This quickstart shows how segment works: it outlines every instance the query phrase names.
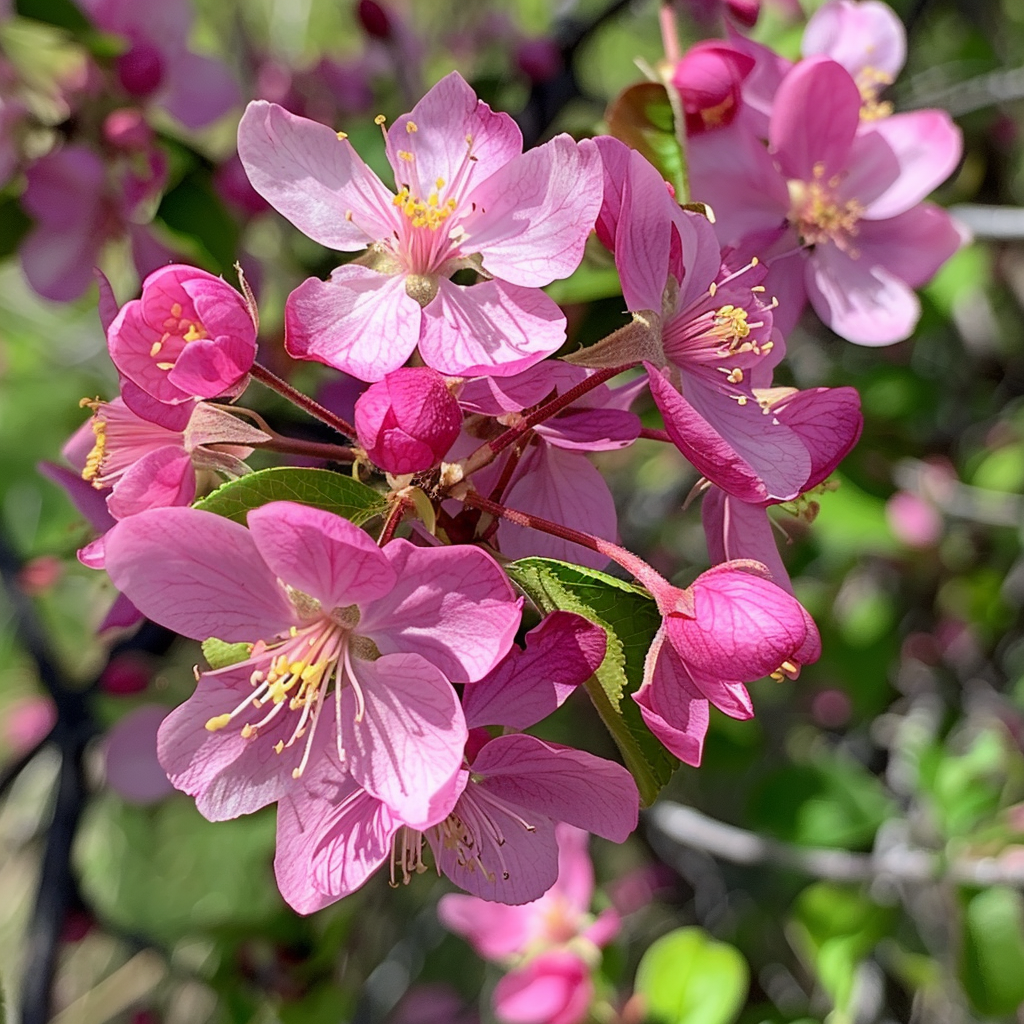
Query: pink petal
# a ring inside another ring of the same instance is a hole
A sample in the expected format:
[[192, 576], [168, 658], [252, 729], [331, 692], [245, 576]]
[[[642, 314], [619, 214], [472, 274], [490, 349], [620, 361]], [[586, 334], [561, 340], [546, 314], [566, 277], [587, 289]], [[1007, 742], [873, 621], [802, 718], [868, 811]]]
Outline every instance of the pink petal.
[[300, 914], [312, 913], [357, 890], [390, 854], [392, 838], [400, 825], [385, 805], [368, 794], [344, 773], [329, 749], [303, 776], [300, 784], [291, 786], [278, 802], [277, 847], [274, 865], [279, 889], [286, 902]]
[[358, 251], [373, 241], [389, 237], [398, 224], [391, 203], [393, 196], [347, 141], [340, 139], [334, 129], [293, 114], [276, 104], [256, 100], [248, 105], [238, 128], [238, 152], [254, 189], [305, 234], [324, 246], [341, 251]]
[[169, 65], [168, 88], [160, 104], [185, 127], [193, 130], [201, 128], [220, 118], [241, 102], [239, 87], [226, 66], [218, 60], [205, 56], [187, 52], [178, 55]]
[[142, 512], [118, 523], [106, 536], [106, 568], [116, 586], [127, 595], [145, 616], [181, 634], [197, 640], [215, 636], [231, 643], [272, 637], [299, 622], [294, 608], [272, 570], [261, 559], [248, 529], [214, 514], [186, 508], [166, 508]]
[[964, 231], [946, 211], [930, 203], [921, 203], [906, 212], [885, 220], [860, 220], [855, 242], [860, 260], [869, 265], [881, 267], [914, 289], [926, 284], [943, 264], [965, 243]]
[[772, 406], [773, 411], [783, 423], [796, 433], [804, 444], [811, 458], [811, 471], [803, 486], [805, 490], [810, 490], [831, 475], [845, 456], [850, 452], [860, 437], [863, 426], [859, 395], [853, 387], [821, 388], [798, 391]]
[[107, 629], [124, 629], [131, 628], [141, 623], [144, 617], [135, 607], [125, 595], [119, 593], [97, 630], [97, 634], [102, 635]]
[[588, 967], [579, 956], [570, 951], [557, 949], [542, 954], [532, 960], [524, 967], [510, 972], [501, 978], [496, 986], [492, 997], [497, 1019], [505, 1024], [581, 1024], [586, 1019], [593, 993], [593, 985]]
[[621, 449], [631, 444], [638, 438], [642, 425], [638, 416], [625, 410], [610, 408], [572, 408], [535, 428], [548, 444], [567, 450], [580, 451], [601, 451]]
[[655, 637], [646, 659], [644, 682], [632, 697], [639, 706], [644, 721], [651, 731], [669, 751], [685, 763], [696, 767], [701, 764], [703, 745], [709, 722], [708, 701], [695, 686], [684, 665], [668, 640], [666, 631], [663, 627]]
[[[126, 407], [139, 418], [179, 434], [185, 430], [195, 412], [195, 406], [183, 403], [170, 404], [159, 401], [126, 377], [122, 377], [120, 382], [121, 388], [121, 400]], [[119, 400], [115, 399], [111, 406]]]
[[110, 282], [100, 269], [94, 267], [94, 275], [96, 279], [98, 288], [98, 312], [103, 330], [107, 333], [119, 310], [119, 307]]
[[215, 339], [200, 339], [189, 343], [167, 376], [170, 383], [187, 395], [202, 398], [214, 398], [225, 394], [241, 381], [251, 368], [255, 355], [255, 344], [245, 339], [234, 337], [219, 337]]
[[[428, 91], [409, 114], [400, 116], [387, 133], [389, 159], [398, 181], [403, 181], [411, 163], [419, 182], [428, 188], [440, 177], [449, 186], [459, 178], [465, 179], [460, 189], [464, 195], [522, 153], [522, 135], [514, 120], [505, 112], [496, 112], [480, 100], [458, 72], [451, 72]], [[398, 157], [399, 150], [411, 153], [414, 160], [408, 161]], [[467, 167], [467, 155], [473, 155]]]
[[196, 479], [190, 455], [180, 446], [168, 445], [149, 452], [132, 465], [115, 484], [107, 500], [108, 511], [116, 519], [124, 519], [146, 510], [171, 506], [188, 505], [195, 498]]
[[532, 810], [559, 821], [564, 821], [616, 842], [623, 842], [636, 827], [639, 801], [635, 782], [629, 772], [620, 765], [579, 750], [547, 744], [533, 736], [516, 734], [497, 737], [483, 748], [473, 761], [472, 772], [488, 795], [525, 809], [526, 818]]
[[499, 960], [525, 949], [537, 930], [535, 904], [513, 906], [484, 900], [477, 897], [459, 894], [446, 894], [438, 901], [438, 918], [448, 930], [465, 937], [478, 955], [486, 959]]
[[893, 81], [903, 67], [906, 57], [906, 34], [903, 24], [892, 8], [879, 0], [861, 0], [855, 3], [848, 0], [833, 0], [817, 10], [805, 27], [801, 47], [804, 57], [824, 55], [841, 64], [855, 77], [866, 69], [883, 72]]
[[150, 354], [152, 345], [160, 337], [143, 317], [143, 302], [133, 299], [122, 306], [108, 332], [108, 346], [111, 359], [120, 372], [157, 401], [176, 404], [187, 400], [191, 397], [188, 391], [174, 384], [170, 379], [167, 371], [157, 366], [158, 359]]
[[[462, 761], [467, 731], [459, 700], [450, 683], [435, 666], [416, 654], [390, 654], [371, 662], [355, 659], [352, 663], [355, 685], [344, 688], [342, 695], [342, 736], [349, 772], [369, 793], [384, 802], [404, 822], [419, 830], [435, 824], [449, 813], [455, 800], [454, 793], [446, 806], [442, 806]], [[357, 684], [362, 704], [354, 693]]]
[[837, 63], [821, 56], [799, 62], [787, 75], [776, 93], [770, 126], [770, 146], [783, 174], [788, 178], [809, 181], [814, 180], [816, 164], [824, 165], [824, 178], [843, 171], [860, 122], [861, 97], [857, 86], [847, 70]]
[[367, 534], [342, 517], [300, 504], [281, 501], [269, 503], [249, 512], [247, 518], [250, 532], [262, 559], [278, 578], [321, 602], [326, 613], [333, 609], [377, 599], [389, 593], [396, 583], [396, 574], [382, 552]]
[[398, 583], [388, 595], [363, 607], [358, 632], [374, 640], [382, 654], [403, 653], [420, 654], [453, 681], [477, 681], [487, 674], [510, 649], [520, 620], [520, 605], [505, 575], [491, 557], [480, 549], [463, 547], [419, 548], [400, 538], [387, 544], [383, 550], [398, 576]]
[[559, 349], [565, 340], [565, 318], [559, 307], [540, 289], [522, 287], [495, 280], [464, 287], [442, 278], [438, 280], [438, 294], [423, 310], [420, 350], [425, 363], [440, 372], [455, 376], [495, 375], [508, 376], [520, 373]]
[[939, 110], [921, 110], [895, 115], [872, 122], [871, 132], [881, 136], [888, 144], [899, 161], [900, 175], [885, 192], [871, 201], [862, 216], [869, 220], [879, 220], [896, 216], [912, 208], [949, 177], [960, 161], [963, 146], [961, 133], [948, 114]]
[[822, 320], [838, 334], [850, 341], [867, 346], [888, 345], [905, 339], [912, 334], [920, 315], [920, 305], [916, 295], [903, 281], [882, 266], [872, 265], [863, 259], [854, 259], [831, 244], [824, 244], [816, 247], [807, 263], [805, 280], [811, 304]]
[[555, 711], [580, 684], [586, 682], [602, 663], [607, 645], [605, 630], [578, 615], [557, 611], [546, 616], [541, 623], [526, 635], [526, 651], [514, 646], [500, 665], [484, 679], [466, 689], [463, 696], [463, 709], [469, 728], [486, 725], [500, 725], [522, 730], [530, 727]]
[[547, 896], [554, 902], [562, 901], [581, 916], [586, 915], [589, 910], [594, 891], [594, 870], [588, 851], [589, 835], [586, 831], [560, 821], [555, 827], [559, 850], [559, 874], [557, 882]]
[[[19, 253], [23, 270], [29, 283], [37, 293], [52, 301], [69, 302], [79, 298], [88, 288], [92, 280], [92, 268], [98, 260], [100, 250], [106, 241], [102, 223], [102, 214], [97, 212], [89, 219], [82, 220], [80, 216], [59, 227], [43, 223], [37, 224], [20, 245]], [[86, 208], [85, 217], [90, 217]]]
[[168, 708], [162, 705], [146, 704], [131, 711], [117, 722], [106, 735], [104, 743], [105, 772], [108, 785], [127, 802], [139, 805], [153, 804], [171, 793], [175, 790], [157, 759], [157, 731], [168, 712]]
[[405, 362], [419, 341], [421, 316], [420, 305], [406, 294], [404, 277], [381, 274], [365, 267], [350, 264], [337, 268], [326, 283], [311, 277], [289, 295], [285, 311], [285, 349], [294, 358], [321, 362], [366, 381], [376, 381]]
[[713, 564], [738, 559], [750, 559], [761, 563], [767, 567], [773, 581], [788, 593], [793, 593], [789, 577], [778, 550], [773, 529], [766, 510], [762, 507], [744, 502], [716, 487], [711, 487], [702, 500], [702, 517], [710, 558]]
[[483, 253], [483, 267], [494, 276], [515, 285], [537, 288], [570, 275], [582, 260], [584, 246], [601, 206], [603, 188], [601, 162], [596, 147], [585, 142], [579, 144], [563, 134], [509, 162], [475, 189], [465, 200], [463, 209], [475, 206], [474, 211], [459, 220], [468, 237], [460, 244], [463, 251]]
[[610, 136], [599, 136], [593, 139], [601, 157], [603, 173], [603, 194], [602, 205], [595, 226], [595, 230], [601, 243], [610, 251], [614, 251], [618, 222], [622, 208], [622, 194], [631, 161], [631, 155], [634, 151], [619, 140]]
[[[84, 516], [94, 530], [104, 532], [114, 525], [114, 520], [107, 508], [106, 501], [107, 491], [94, 488], [91, 484], [82, 478], [80, 473], [52, 463], [43, 462], [36, 465], [39, 473], [64, 490], [80, 514]], [[85, 425], [89, 430], [89, 437], [95, 440], [89, 423]]]
[[[518, 465], [505, 497], [508, 506], [611, 541], [617, 537], [617, 517], [613, 498], [604, 478], [583, 453], [558, 448], [541, 441], [529, 449]], [[545, 533], [519, 526], [503, 520], [499, 527], [498, 535], [503, 555], [512, 558], [538, 555], [601, 569], [608, 565], [608, 558], [599, 552]]]

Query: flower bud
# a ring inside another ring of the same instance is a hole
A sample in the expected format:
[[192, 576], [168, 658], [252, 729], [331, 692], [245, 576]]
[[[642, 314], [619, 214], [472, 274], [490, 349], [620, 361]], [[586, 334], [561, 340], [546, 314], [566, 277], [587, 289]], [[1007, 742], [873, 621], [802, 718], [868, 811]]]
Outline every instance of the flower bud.
[[386, 375], [382, 381], [372, 384], [355, 405], [355, 424], [359, 441], [373, 462], [389, 473], [399, 475], [423, 471], [438, 465], [458, 436], [462, 418], [459, 404], [446, 385], [443, 376], [436, 371], [425, 367], [398, 369]]
[[372, 38], [387, 40], [392, 37], [392, 26], [390, 17], [384, 7], [372, 0], [359, 0], [356, 9], [357, 18], [366, 33]]
[[671, 80], [680, 93], [685, 115], [686, 129], [691, 135], [730, 124], [740, 109], [742, 83], [754, 66], [754, 59], [724, 43], [705, 41], [693, 46], [677, 64]]
[[144, 98], [153, 94], [163, 82], [165, 69], [163, 57], [156, 47], [146, 42], [138, 42], [116, 59], [115, 68], [117, 76], [122, 86], [129, 95], [139, 98]]

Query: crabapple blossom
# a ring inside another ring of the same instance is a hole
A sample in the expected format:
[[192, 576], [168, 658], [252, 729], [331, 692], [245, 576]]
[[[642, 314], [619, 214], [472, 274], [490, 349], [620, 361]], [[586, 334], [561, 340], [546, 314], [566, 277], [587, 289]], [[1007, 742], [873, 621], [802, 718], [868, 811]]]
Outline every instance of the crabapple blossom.
[[695, 45], [683, 55], [672, 70], [672, 83], [679, 92], [683, 106], [687, 135], [692, 135], [732, 123], [742, 102], [741, 91], [743, 81], [755, 67], [755, 60], [729, 44], [716, 41], [704, 41]]
[[107, 331], [110, 356], [120, 373], [160, 403], [177, 404], [200, 398], [213, 398], [234, 390], [247, 376], [256, 356], [256, 316], [239, 293], [220, 278], [194, 267], [174, 264], [155, 271], [143, 282], [141, 299], [126, 302]]
[[[366, 250], [360, 258], [335, 270], [328, 282], [310, 278], [290, 295], [286, 307], [286, 346], [291, 356], [323, 362], [371, 382], [402, 365], [417, 346], [426, 365], [449, 375], [513, 375], [554, 352], [565, 339], [565, 317], [539, 288], [576, 270], [600, 203], [600, 163], [593, 145], [560, 135], [534, 150], [522, 154], [522, 136], [511, 117], [484, 104], [456, 72], [433, 87], [409, 114], [401, 116], [386, 132], [387, 155], [397, 182], [397, 194], [388, 189], [361, 159], [343, 134], [265, 102], [250, 103], [239, 126], [238, 151], [255, 189], [301, 230], [325, 246], [347, 252]], [[470, 287], [449, 280], [458, 270], [474, 271], [482, 280]]]
[[493, 668], [510, 646], [521, 613], [507, 581], [490, 557], [476, 548], [419, 548], [399, 539], [380, 549], [352, 523], [324, 511], [288, 502], [272, 502], [248, 513], [249, 528], [197, 509], [158, 509], [123, 520], [106, 537], [106, 568], [114, 582], [148, 617], [188, 637], [250, 643], [249, 656], [239, 663], [201, 675], [194, 695], [168, 717], [159, 734], [159, 757], [176, 787], [196, 797], [199, 810], [212, 821], [235, 817], [280, 799], [328, 749], [339, 767], [334, 782], [350, 777], [412, 825], [430, 822], [435, 801], [452, 788], [462, 757], [467, 727], [451, 681], [474, 682]]
[[355, 424], [359, 441], [373, 462], [388, 473], [399, 475], [420, 472], [438, 466], [459, 435], [462, 419], [459, 403], [440, 374], [427, 367], [406, 367], [389, 372], [382, 381], [370, 385], [357, 401], [355, 407]]
[[820, 656], [820, 640], [814, 622], [795, 598], [762, 576], [766, 567], [755, 562], [724, 562], [701, 574], [685, 592], [666, 584], [652, 592], [664, 619], [645, 660], [643, 684], [633, 696], [648, 727], [671, 752], [691, 766], [700, 764], [711, 703], [731, 717], [745, 720], [753, 716], [752, 702], [744, 684], [765, 675], [795, 677], [801, 665], [814, 661]]

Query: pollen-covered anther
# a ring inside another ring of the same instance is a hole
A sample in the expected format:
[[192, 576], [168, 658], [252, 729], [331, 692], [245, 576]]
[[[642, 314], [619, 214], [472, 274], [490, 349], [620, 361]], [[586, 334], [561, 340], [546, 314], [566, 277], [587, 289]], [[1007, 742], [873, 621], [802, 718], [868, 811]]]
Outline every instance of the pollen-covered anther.
[[780, 682], [787, 678], [791, 680], [798, 678], [800, 671], [800, 666], [790, 660], [786, 660], [775, 671], [770, 674], [770, 678], [777, 682]]

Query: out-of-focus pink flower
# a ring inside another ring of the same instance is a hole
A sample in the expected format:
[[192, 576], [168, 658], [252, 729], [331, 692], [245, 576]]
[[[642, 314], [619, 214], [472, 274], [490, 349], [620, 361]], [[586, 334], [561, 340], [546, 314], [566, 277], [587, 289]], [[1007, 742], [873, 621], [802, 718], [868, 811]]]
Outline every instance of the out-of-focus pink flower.
[[846, 69], [832, 60], [817, 56], [803, 61], [787, 74], [776, 95], [770, 121], [768, 149], [737, 125], [701, 137], [691, 149], [691, 177], [695, 197], [714, 206], [719, 239], [745, 252], [756, 248], [771, 262], [765, 286], [780, 299], [775, 321], [791, 326], [808, 298], [821, 319], [844, 338], [864, 345], [887, 345], [910, 336], [921, 311], [914, 288], [924, 284], [963, 242], [963, 233], [946, 212], [921, 200], [948, 177], [961, 157], [961, 133], [943, 111], [923, 110], [862, 122], [860, 90]]
[[252, 187], [238, 156], [235, 154], [217, 167], [213, 177], [213, 184], [220, 198], [240, 213], [248, 217], [255, 216], [269, 209], [269, 205]]
[[49, 698], [41, 696], [30, 696], [17, 701], [5, 709], [3, 721], [3, 739], [10, 749], [16, 754], [26, 753], [47, 736], [57, 720], [56, 708]]
[[816, 693], [812, 701], [811, 710], [812, 717], [816, 724], [823, 728], [837, 729], [846, 725], [850, 718], [853, 710], [850, 698], [844, 691], [836, 689], [827, 689]]
[[54, 586], [63, 574], [64, 564], [62, 560], [53, 555], [40, 555], [30, 560], [23, 565], [17, 576], [18, 585], [26, 593], [32, 596], [40, 595]]
[[643, 686], [633, 695], [649, 728], [671, 752], [688, 764], [699, 765], [709, 718], [709, 702], [731, 717], [748, 720], [755, 713], [745, 683], [767, 675], [796, 677], [801, 666], [820, 657], [820, 639], [812, 619], [795, 598], [763, 576], [764, 567], [752, 562], [725, 562], [701, 574], [685, 592], [667, 584], [653, 593], [664, 619], [646, 658]]
[[99, 687], [105, 693], [117, 696], [127, 696], [136, 694], [145, 690], [153, 673], [153, 666], [145, 656], [135, 652], [127, 651], [115, 656], [103, 671], [99, 681]]
[[869, 120], [886, 116], [892, 112], [892, 104], [879, 101], [880, 93], [895, 81], [906, 60], [906, 33], [902, 22], [890, 6], [878, 0], [831, 0], [816, 11], [806, 26], [802, 42], [803, 57], [825, 56], [844, 66], [850, 73], [859, 88], [862, 100], [861, 117]]
[[760, 14], [761, 0], [677, 0], [677, 4], [687, 10], [690, 15], [705, 25], [712, 25], [724, 15], [726, 15], [745, 28], [752, 28], [756, 23]]
[[524, 967], [510, 972], [500, 979], [492, 995], [496, 1018], [504, 1024], [579, 1024], [586, 1018], [593, 995], [593, 984], [588, 966], [576, 953], [566, 950], [552, 950], [529, 961]]
[[157, 735], [159, 727], [170, 710], [163, 705], [147, 704], [133, 710], [121, 718], [106, 734], [104, 746], [104, 759], [106, 780], [111, 789], [129, 803], [143, 805], [155, 803], [173, 793], [174, 789], [157, 758]]
[[79, 0], [80, 5], [99, 28], [125, 38], [129, 48], [115, 60], [115, 68], [119, 81], [128, 95], [159, 105], [188, 129], [202, 128], [225, 114], [241, 101], [238, 87], [225, 65], [217, 59], [193, 53], [187, 46], [193, 19], [192, 5], [185, 0]]
[[244, 382], [256, 356], [256, 312], [250, 309], [242, 296], [222, 279], [192, 266], [173, 265], [159, 269], [144, 280], [141, 298], [125, 303], [107, 332], [110, 357], [121, 374], [159, 402], [173, 404], [217, 397], [236, 390]]
[[918, 495], [905, 491], [900, 491], [893, 495], [886, 504], [886, 517], [890, 528], [897, 538], [909, 547], [918, 548], [926, 548], [934, 546], [943, 535], [943, 518], [934, 505]]
[[152, 146], [155, 136], [142, 111], [134, 107], [125, 107], [112, 111], [105, 119], [103, 125], [103, 136], [105, 141], [115, 148], [130, 151], [144, 151]]
[[702, 41], [688, 50], [675, 66], [672, 73], [672, 82], [680, 94], [683, 106], [687, 133], [691, 135], [732, 123], [741, 105], [741, 86], [756, 64], [754, 59], [727, 43], [715, 41]]
[[412, 825], [430, 825], [438, 799], [447, 799], [462, 757], [467, 728], [451, 681], [474, 681], [487, 673], [509, 648], [521, 614], [507, 579], [485, 552], [472, 548], [417, 548], [401, 539], [379, 549], [366, 534], [341, 517], [290, 502], [275, 502], [248, 513], [249, 529], [212, 514], [184, 508], [155, 509], [123, 520], [106, 536], [106, 568], [115, 584], [150, 618], [188, 637], [252, 643], [248, 659], [202, 676], [192, 698], [169, 715], [160, 731], [159, 756], [175, 786], [196, 797], [200, 812], [215, 821], [251, 812], [282, 797], [306, 772], [331, 762], [333, 785], [343, 786], [347, 774]]
[[406, 367], [388, 373], [382, 381], [373, 384], [360, 396], [355, 406], [355, 425], [359, 441], [373, 462], [388, 473], [399, 475], [424, 471], [439, 465], [459, 435], [462, 419], [461, 408], [441, 374], [427, 367]]
[[544, 83], [554, 78], [565, 68], [560, 46], [550, 36], [532, 39], [526, 39], [520, 42], [515, 50], [514, 60], [516, 67], [533, 83]]
[[466, 1006], [462, 999], [454, 989], [445, 983], [414, 984], [405, 994], [386, 1019], [387, 1024], [480, 1024], [479, 1015], [474, 1007]]
[[[432, 88], [411, 113], [403, 116], [386, 132], [388, 157], [399, 191], [394, 195], [360, 158], [344, 136], [265, 101], [250, 104], [239, 126], [238, 152], [256, 190], [307, 235], [329, 248], [345, 251], [367, 250], [364, 256], [335, 270], [328, 282], [310, 278], [290, 295], [286, 307], [286, 346], [291, 356], [323, 362], [371, 382], [402, 365], [417, 346], [426, 364], [447, 375], [514, 375], [555, 351], [565, 339], [565, 317], [540, 287], [575, 271], [600, 203], [599, 159], [593, 145], [561, 135], [524, 155], [521, 133], [509, 115], [493, 112], [455, 72]], [[471, 286], [457, 285], [449, 278], [460, 269], [480, 271], [485, 279]]]

